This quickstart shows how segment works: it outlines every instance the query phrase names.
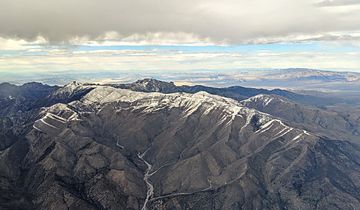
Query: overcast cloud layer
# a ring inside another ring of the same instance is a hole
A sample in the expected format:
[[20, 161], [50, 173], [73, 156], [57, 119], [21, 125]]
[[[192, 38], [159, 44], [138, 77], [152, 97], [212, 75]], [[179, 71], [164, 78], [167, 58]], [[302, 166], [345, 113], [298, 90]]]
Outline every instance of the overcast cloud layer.
[[158, 72], [160, 74], [192, 73], [202, 71], [230, 72], [234, 70], [291, 68], [298, 67], [339, 71], [360, 71], [360, 0], [59, 0], [0, 0], [0, 81], [27, 82], [45, 78], [53, 83], [75, 79], [89, 75], [88, 79], [113, 77], [113, 73], [125, 75], [130, 74], [145, 75]]
[[278, 37], [313, 36], [322, 36], [330, 33], [346, 31], [348, 35], [360, 30], [360, 7], [356, 0], [328, 0], [321, 2], [314, 0], [214, 0], [60, 0], [0, 0], [0, 36], [7, 38], [21, 38], [29, 40], [35, 39], [39, 36], [54, 42], [71, 40], [77, 37], [87, 37], [91, 40], [102, 35], [106, 32], [113, 31], [124, 37], [134, 35], [146, 35], [159, 32], [167, 34], [180, 32], [190, 34], [196, 37], [209, 39], [219, 42], [240, 43], [274, 39]]

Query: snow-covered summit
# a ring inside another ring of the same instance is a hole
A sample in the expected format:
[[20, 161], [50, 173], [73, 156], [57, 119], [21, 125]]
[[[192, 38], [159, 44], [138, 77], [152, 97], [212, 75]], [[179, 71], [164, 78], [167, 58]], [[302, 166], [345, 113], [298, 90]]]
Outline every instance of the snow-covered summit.
[[164, 109], [170, 109], [174, 108], [182, 110], [182, 116], [184, 117], [189, 116], [195, 112], [199, 112], [206, 115], [212, 112], [220, 112], [224, 121], [226, 120], [233, 119], [238, 116], [245, 119], [249, 123], [255, 115], [260, 124], [265, 123], [272, 118], [267, 114], [256, 111], [256, 110], [245, 107], [235, 100], [219, 96], [210, 94], [206, 92], [202, 91], [193, 94], [185, 93], [176, 93], [166, 94], [155, 92], [140, 92], [106, 86], [97, 86], [83, 97], [81, 100], [72, 102], [70, 106], [77, 107], [86, 107], [92, 110], [100, 110], [107, 104], [113, 104], [113, 106], [117, 106], [117, 104], [126, 103], [131, 104], [130, 109], [137, 110], [149, 113]]
[[96, 87], [96, 85], [92, 84], [88, 84], [82, 83], [75, 81], [72, 82], [60, 88], [50, 95], [50, 98], [57, 100], [62, 99], [71, 99], [74, 97], [79, 98], [85, 94], [92, 89]]
[[265, 107], [271, 104], [278, 103], [287, 103], [289, 102], [285, 99], [279, 96], [273, 95], [260, 94], [255, 96], [254, 96], [240, 102], [242, 105], [247, 106], [251, 104], [252, 105], [259, 105]]
[[128, 84], [122, 84], [116, 85], [116, 87], [133, 90], [145, 92], [163, 92], [168, 93], [173, 92], [177, 92], [177, 86], [172, 82], [167, 82], [154, 79], [150, 78], [146, 78], [148, 79], [137, 80], [136, 82]]
[[157, 92], [152, 92], [148, 93], [116, 88], [105, 86], [98, 86], [91, 91], [82, 98], [82, 101], [87, 104], [102, 104], [114, 102], [130, 102], [144, 106], [155, 106], [159, 105], [178, 106], [196, 106], [202, 104], [207, 106], [220, 107], [224, 107], [241, 106], [238, 102], [232, 99], [221, 97], [222, 96], [213, 95], [203, 91], [198, 92], [194, 94], [184, 93], [177, 93], [165, 94]]
[[84, 85], [82, 83], [75, 81], [72, 82], [57, 90], [55, 93], [56, 94], [62, 95], [63, 94], [71, 94], [75, 92], [76, 90], [84, 88]]
[[[240, 102], [232, 99], [216, 95], [203, 91], [198, 92], [193, 94], [189, 93], [170, 93], [168, 94], [156, 92], [141, 92], [101, 85], [89, 85], [78, 83], [73, 83], [64, 88], [69, 91], [67, 92], [89, 90], [78, 99], [68, 104], [69, 106], [58, 106], [48, 110], [56, 115], [60, 113], [61, 117], [70, 121], [82, 119], [77, 113], [100, 112], [106, 107], [110, 107], [116, 111], [120, 111], [124, 109], [144, 113], [155, 113], [163, 110], [167, 112], [172, 109], [179, 110], [179, 118], [186, 118], [194, 114], [199, 114], [202, 116], [209, 116], [214, 113], [218, 113], [219, 119], [215, 119], [219, 123], [227, 123], [231, 124], [236, 118], [244, 121], [243, 129], [255, 122], [260, 128], [271, 121], [276, 122], [284, 129], [289, 127], [279, 120], [268, 114], [258, 111], [250, 106], [248, 108], [246, 103], [261, 103], [265, 106], [271, 103], [275, 100], [282, 100], [281, 97], [261, 94]], [[68, 110], [69, 107], [75, 110]], [[65, 107], [63, 111], [60, 107]], [[47, 118], [43, 121], [48, 122]]]

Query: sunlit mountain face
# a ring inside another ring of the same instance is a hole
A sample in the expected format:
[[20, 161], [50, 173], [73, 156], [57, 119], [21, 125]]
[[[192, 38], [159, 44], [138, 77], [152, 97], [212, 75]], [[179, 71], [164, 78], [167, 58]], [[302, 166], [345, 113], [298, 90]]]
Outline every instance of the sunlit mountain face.
[[0, 210], [97, 210], [112, 209], [153, 210], [188, 209], [213, 210], [264, 209], [336, 209], [347, 210], [360, 209], [360, 3], [356, 0], [252, 0], [200, 0], [196, 1], [180, 0], [106, 0], [48, 1], [34, 0], [1, 0], [0, 5]]

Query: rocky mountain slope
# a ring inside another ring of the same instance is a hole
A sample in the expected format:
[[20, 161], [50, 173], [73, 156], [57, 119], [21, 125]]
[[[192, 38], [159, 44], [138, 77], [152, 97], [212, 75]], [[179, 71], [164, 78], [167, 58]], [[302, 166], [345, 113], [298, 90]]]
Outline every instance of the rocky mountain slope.
[[[241, 105], [264, 112], [285, 120], [293, 126], [303, 128], [318, 134], [321, 135], [336, 139], [342, 139], [351, 140], [358, 142], [360, 138], [360, 118], [355, 118], [348, 114], [329, 109], [322, 109], [310, 106], [299, 104], [280, 96], [272, 95], [265, 95], [261, 94], [242, 101], [241, 100]], [[355, 116], [356, 112], [351, 114]]]
[[255, 97], [242, 102], [204, 92], [163, 94], [158, 92], [141, 92], [106, 86], [73, 83], [52, 92], [41, 101], [44, 108], [33, 107], [26, 113], [30, 116], [27, 123], [15, 123], [16, 115], [2, 113], [9, 119], [3, 122], [3, 127], [9, 130], [9, 124], [13, 123], [22, 132], [14, 133], [14, 141], [0, 150], [0, 209], [269, 209], [360, 209], [360, 145], [341, 139], [326, 137], [304, 125], [312, 122], [307, 120], [297, 123], [288, 122], [285, 117], [275, 112], [271, 115], [258, 111], [262, 106], [251, 103], [257, 98], [256, 104], [265, 103], [263, 107], [272, 106], [273, 101], [261, 96]]

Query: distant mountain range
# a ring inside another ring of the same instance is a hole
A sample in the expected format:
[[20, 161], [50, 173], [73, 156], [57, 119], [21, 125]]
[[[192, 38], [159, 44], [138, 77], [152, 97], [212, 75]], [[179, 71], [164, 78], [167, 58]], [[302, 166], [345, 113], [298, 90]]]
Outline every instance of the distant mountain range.
[[[20, 84], [35, 80], [41, 82], [49, 84], [59, 84], [63, 85], [75, 80], [90, 83], [120, 83], [133, 82], [145, 77], [158, 79], [164, 81], [173, 81], [177, 84], [200, 85], [215, 87], [224, 87], [235, 86], [252, 87], [270, 89], [284, 89], [298, 91], [310, 91], [340, 92], [343, 94], [359, 94], [360, 90], [360, 73], [355, 72], [329, 71], [313, 69], [294, 68], [288, 69], [269, 69], [265, 70], [257, 69], [245, 69], [222, 71], [218, 71], [214, 70], [210, 71], [195, 70], [190, 72], [189, 71], [169, 72], [144, 72], [140, 74], [133, 72], [112, 71], [100, 72], [94, 71], [87, 74], [77, 73], [73, 71], [60, 72], [56, 74], [48, 74], [45, 72], [41, 74], [36, 74], [36, 77], [31, 78], [31, 75], [17, 75], [13, 82]], [[9, 81], [6, 77], [1, 77], [0, 82], [4, 82]]]
[[0, 86], [0, 209], [205, 209], [360, 209], [360, 111], [349, 114], [338, 107], [338, 101], [324, 96], [312, 96], [278, 89], [272, 90], [239, 87], [219, 88], [203, 86], [177, 86], [173, 83], [149, 79], [127, 84], [98, 84], [73, 82], [62, 87], [33, 83], [17, 86], [6, 83]]
[[356, 93], [360, 93], [360, 73], [352, 72], [329, 71], [312, 69], [293, 68], [289, 69], [256, 70], [241, 70], [228, 73], [225, 72], [221, 73], [207, 73], [196, 75], [185, 76], [184, 80], [188, 79], [194, 83], [198, 83], [213, 86], [227, 86], [231, 85], [235, 86], [239, 85], [249, 87], [254, 87], [277, 88], [299, 90], [307, 90], [331, 92]]
[[[346, 72], [328, 71], [312, 69], [292, 68], [293, 69], [288, 69], [272, 70], [267, 72], [262, 75], [261, 74], [255, 79], [268, 80], [273, 80], [298, 81], [300, 80], [305, 81], [309, 81], [314, 80], [312, 81], [333, 82], [360, 82], [360, 73], [350, 72]], [[246, 75], [244, 78], [246, 79]]]

